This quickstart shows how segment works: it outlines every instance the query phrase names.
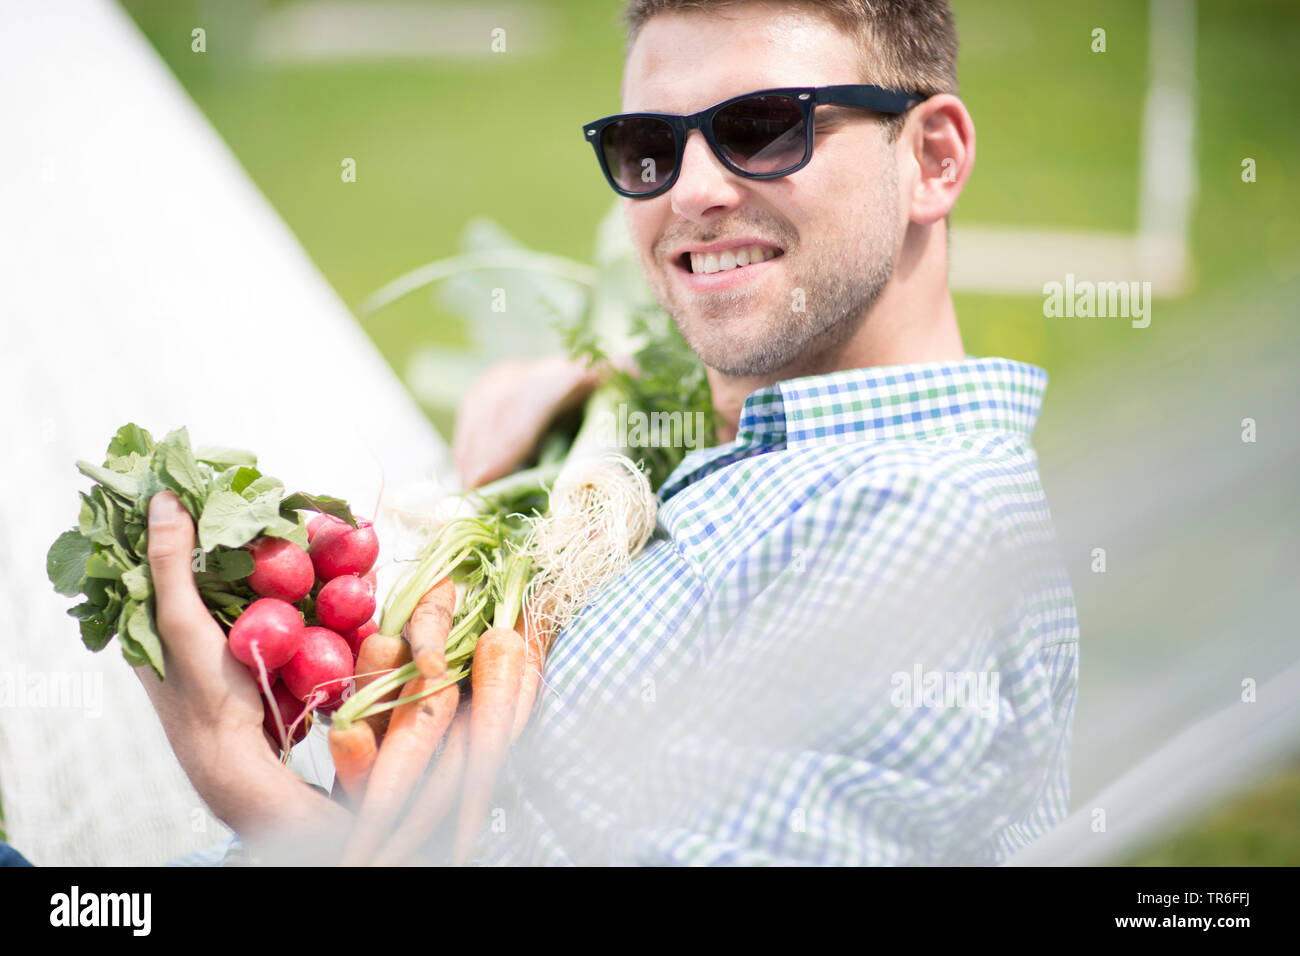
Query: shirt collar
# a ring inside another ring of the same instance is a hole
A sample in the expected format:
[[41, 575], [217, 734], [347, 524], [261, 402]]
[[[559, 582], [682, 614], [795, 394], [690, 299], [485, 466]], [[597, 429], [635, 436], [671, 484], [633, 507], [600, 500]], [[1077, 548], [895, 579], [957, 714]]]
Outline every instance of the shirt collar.
[[1048, 375], [1042, 368], [1002, 358], [968, 358], [963, 360], [861, 368], [788, 380], [755, 391], [747, 397], [739, 417], [737, 437], [730, 443], [689, 453], [658, 493], [663, 502], [693, 482], [729, 464], [755, 454], [784, 449], [805, 449], [812, 446], [877, 441], [929, 441], [946, 434], [984, 430], [1021, 432], [1028, 439], [1037, 423]]

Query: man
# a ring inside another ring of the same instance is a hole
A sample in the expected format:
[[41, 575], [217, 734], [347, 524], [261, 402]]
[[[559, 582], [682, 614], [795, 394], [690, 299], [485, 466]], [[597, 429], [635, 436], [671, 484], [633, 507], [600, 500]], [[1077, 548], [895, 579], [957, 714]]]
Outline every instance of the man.
[[[628, 229], [649, 286], [707, 367], [724, 445], [691, 453], [661, 490], [660, 528], [639, 559], [557, 638], [545, 671], [546, 693], [514, 756], [509, 785], [478, 850], [484, 862], [603, 863], [996, 863], [1066, 815], [1069, 735], [1077, 682], [1076, 613], [1029, 444], [1047, 377], [1031, 365], [965, 356], [946, 279], [947, 218], [974, 164], [974, 124], [956, 93], [954, 28], [946, 2], [904, 1], [631, 0], [622, 110], [690, 118], [618, 116], [585, 127], [608, 181], [622, 194]], [[255, 688], [226, 651], [186, 578], [192, 530], [172, 512], [173, 524], [151, 524], [151, 551], [170, 674], [165, 686], [143, 673], [179, 757], [214, 810], [238, 829], [319, 827], [340, 820], [341, 811], [270, 766]], [[558, 359], [508, 365], [483, 379], [457, 425], [456, 460], [470, 485], [512, 468], [556, 411], [592, 387], [591, 377]], [[505, 453], [487, 450], [482, 435], [511, 436]], [[535, 410], [520, 417], [521, 388]]]

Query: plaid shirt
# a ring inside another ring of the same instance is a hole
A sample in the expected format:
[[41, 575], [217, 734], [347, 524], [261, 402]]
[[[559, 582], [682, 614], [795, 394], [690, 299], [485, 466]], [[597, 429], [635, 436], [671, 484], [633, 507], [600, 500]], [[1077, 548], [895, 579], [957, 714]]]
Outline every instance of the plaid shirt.
[[558, 636], [546, 665], [544, 694], [529, 729], [516, 746], [477, 857], [484, 863], [587, 864], [988, 864], [1000, 861], [1067, 815], [1069, 734], [1076, 699], [1078, 626], [1071, 584], [1060, 562], [1030, 440], [1048, 378], [1040, 368], [998, 358], [858, 369], [782, 382], [748, 396], [734, 442], [690, 453], [661, 489], [658, 527], [643, 553]]

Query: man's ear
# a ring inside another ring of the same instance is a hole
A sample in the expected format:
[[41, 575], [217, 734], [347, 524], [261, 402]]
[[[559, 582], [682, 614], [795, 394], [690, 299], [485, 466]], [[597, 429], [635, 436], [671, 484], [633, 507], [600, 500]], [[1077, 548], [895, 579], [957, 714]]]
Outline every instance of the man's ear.
[[914, 107], [901, 133], [902, 147], [908, 150], [918, 172], [911, 194], [909, 219], [917, 224], [928, 225], [946, 217], [956, 202], [973, 167], [975, 156], [975, 132], [972, 119], [960, 99], [950, 94], [939, 94]]

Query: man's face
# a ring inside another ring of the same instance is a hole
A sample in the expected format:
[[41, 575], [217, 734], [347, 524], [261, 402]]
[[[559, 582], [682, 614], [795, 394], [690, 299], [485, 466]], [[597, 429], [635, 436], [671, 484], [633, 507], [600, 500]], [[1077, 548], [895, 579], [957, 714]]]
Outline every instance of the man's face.
[[[795, 375], [833, 354], [856, 331], [889, 279], [906, 223], [906, 208], [900, 203], [895, 155], [879, 121], [865, 111], [822, 106], [815, 113], [815, 149], [810, 164], [790, 176], [765, 182], [738, 177], [722, 166], [697, 130], [689, 134], [678, 182], [665, 194], [648, 200], [624, 199], [628, 229], [650, 289], [706, 365], [729, 376], [766, 376], [781, 370]], [[861, 82], [860, 51], [852, 39], [815, 15], [747, 5], [713, 14], [677, 13], [656, 15], [642, 28], [625, 67], [623, 111], [692, 113], [736, 95], [762, 89]], [[759, 245], [780, 250], [773, 258], [727, 271], [694, 274], [690, 257], [681, 251], [720, 245], [737, 249]]]

